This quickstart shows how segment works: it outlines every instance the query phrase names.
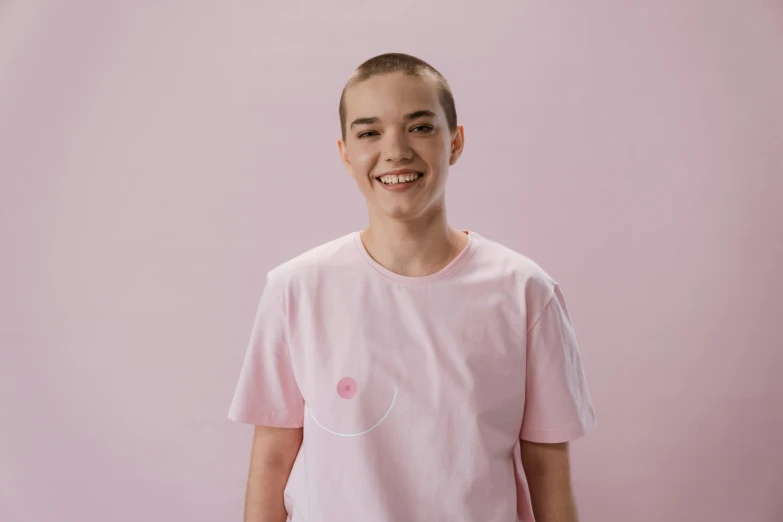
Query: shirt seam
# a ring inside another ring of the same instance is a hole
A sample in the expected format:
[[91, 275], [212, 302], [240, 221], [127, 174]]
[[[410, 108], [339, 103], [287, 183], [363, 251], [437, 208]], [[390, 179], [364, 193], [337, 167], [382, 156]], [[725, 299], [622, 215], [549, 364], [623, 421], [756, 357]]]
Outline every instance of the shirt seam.
[[552, 293], [549, 297], [545, 305], [542, 309], [538, 317], [534, 322], [528, 329], [526, 333], [529, 335], [532, 330], [536, 327], [543, 317], [545, 313], [556, 297], [556, 293], [555, 289], [558, 287], [557, 283], [554, 283], [552, 287]]
[[[305, 402], [303, 392], [294, 370], [294, 366], [292, 354], [292, 345], [290, 331], [290, 326], [288, 318], [290, 316], [288, 308], [289, 304], [287, 288], [284, 284], [279, 289], [282, 293], [282, 307], [276, 307], [283, 325], [285, 346], [285, 350], [294, 380], [295, 383], [303, 403]], [[271, 273], [267, 273], [268, 280], [272, 279]], [[305, 412], [303, 408], [302, 418], [304, 423]]]
[[362, 251], [362, 247], [359, 244], [360, 239], [358, 233], [354, 238], [354, 245], [361, 257], [363, 262], [367, 267], [387, 281], [393, 284], [409, 288], [413, 288], [422, 289], [439, 282], [450, 276], [459, 268], [474, 254], [475, 248], [475, 238], [472, 238], [468, 247], [469, 251], [464, 253], [461, 259], [445, 269], [442, 274], [432, 280], [425, 283], [417, 283], [400, 281], [393, 279], [379, 270], [368, 261], [366, 251]]

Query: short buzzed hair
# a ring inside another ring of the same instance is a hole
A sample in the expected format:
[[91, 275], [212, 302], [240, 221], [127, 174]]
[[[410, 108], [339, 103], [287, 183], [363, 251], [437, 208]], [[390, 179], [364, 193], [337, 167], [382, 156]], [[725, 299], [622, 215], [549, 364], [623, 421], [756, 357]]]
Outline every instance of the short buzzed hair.
[[448, 127], [453, 134], [457, 128], [457, 117], [454, 99], [449, 84], [440, 72], [424, 61], [411, 55], [400, 53], [386, 53], [369, 59], [360, 65], [352, 74], [342, 91], [339, 104], [339, 112], [342, 140], [346, 140], [346, 118], [345, 95], [348, 88], [371, 78], [386, 74], [401, 72], [410, 76], [426, 77], [428, 74], [436, 82], [439, 101], [445, 113]]

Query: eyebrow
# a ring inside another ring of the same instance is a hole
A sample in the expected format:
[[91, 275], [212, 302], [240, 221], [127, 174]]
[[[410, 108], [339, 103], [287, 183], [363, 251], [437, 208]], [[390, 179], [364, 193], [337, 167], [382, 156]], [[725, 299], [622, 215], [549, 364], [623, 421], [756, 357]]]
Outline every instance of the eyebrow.
[[[419, 110], [408, 114], [403, 118], [407, 121], [414, 120], [423, 117], [430, 117], [435, 118], [437, 115], [433, 112], [429, 110]], [[377, 117], [364, 117], [362, 118], [356, 118], [350, 125], [350, 129], [357, 125], [377, 124], [381, 120]]]

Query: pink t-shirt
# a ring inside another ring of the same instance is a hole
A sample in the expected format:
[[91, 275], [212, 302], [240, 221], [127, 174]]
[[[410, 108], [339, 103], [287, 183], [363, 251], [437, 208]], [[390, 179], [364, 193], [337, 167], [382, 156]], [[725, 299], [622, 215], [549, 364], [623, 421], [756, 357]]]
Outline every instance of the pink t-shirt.
[[571, 321], [559, 286], [533, 261], [472, 231], [466, 248], [445, 269], [426, 277], [403, 277], [384, 268], [370, 257], [356, 232], [316, 248], [269, 271], [228, 418], [243, 423], [279, 427], [304, 427], [304, 440], [285, 489], [285, 505], [292, 522], [404, 522], [435, 521], [464, 522], [533, 522], [533, 513], [520, 455], [520, 439], [549, 443], [571, 441], [586, 434], [596, 422]]

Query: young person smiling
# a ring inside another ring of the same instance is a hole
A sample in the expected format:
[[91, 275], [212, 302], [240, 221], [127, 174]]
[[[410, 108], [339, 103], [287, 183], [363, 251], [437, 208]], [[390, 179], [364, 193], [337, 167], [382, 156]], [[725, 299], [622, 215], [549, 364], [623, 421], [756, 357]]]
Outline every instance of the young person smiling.
[[458, 124], [453, 95], [443, 75], [422, 60], [406, 54], [392, 53], [374, 57], [359, 66], [347, 83], [340, 100], [340, 159], [367, 202], [369, 226], [317, 247], [269, 271], [228, 418], [255, 426], [245, 504], [245, 522], [321, 521], [422, 522], [577, 522], [577, 514], [571, 485], [568, 443], [590, 432], [596, 422], [569, 313], [558, 283], [530, 259], [473, 231], [453, 228], [446, 218], [446, 189], [450, 168], [458, 161], [465, 143], [463, 126]]

